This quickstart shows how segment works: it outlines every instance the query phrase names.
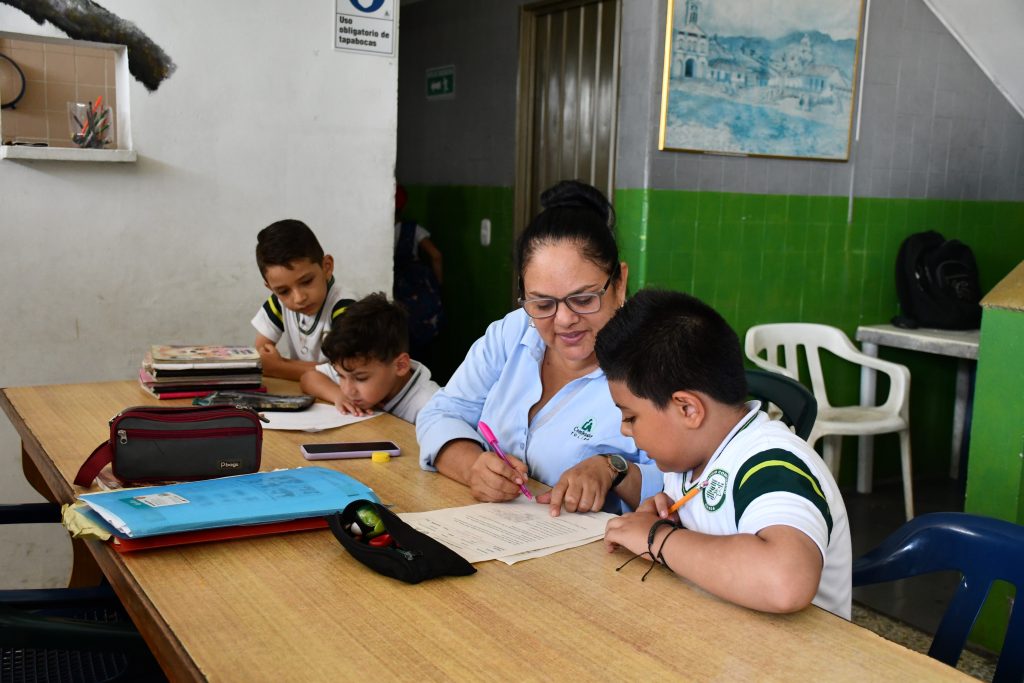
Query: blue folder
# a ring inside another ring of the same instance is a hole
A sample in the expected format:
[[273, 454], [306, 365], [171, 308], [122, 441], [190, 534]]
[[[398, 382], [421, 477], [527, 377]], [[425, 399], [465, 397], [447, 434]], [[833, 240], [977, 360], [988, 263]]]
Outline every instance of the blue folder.
[[261, 524], [328, 515], [342, 510], [352, 501], [362, 499], [381, 502], [375, 493], [364, 484], [342, 473], [323, 467], [303, 467], [294, 469], [265, 472], [191, 482], [80, 495], [80, 499], [112, 526], [115, 533], [130, 539], [195, 530], [251, 524]]

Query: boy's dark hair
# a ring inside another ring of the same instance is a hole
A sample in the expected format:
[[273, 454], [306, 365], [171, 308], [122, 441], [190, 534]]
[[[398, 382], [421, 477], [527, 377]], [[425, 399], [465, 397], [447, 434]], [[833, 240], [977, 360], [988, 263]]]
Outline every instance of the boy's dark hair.
[[334, 322], [330, 331], [322, 343], [322, 353], [333, 364], [341, 364], [343, 368], [348, 360], [360, 358], [372, 359], [387, 363], [409, 349], [408, 325], [406, 312], [398, 305], [388, 300], [384, 293], [377, 292], [349, 305]]
[[523, 289], [522, 275], [530, 259], [539, 247], [566, 241], [577, 244], [583, 257], [593, 262], [614, 278], [612, 282], [617, 282], [620, 276], [619, 255], [614, 233], [615, 218], [614, 209], [600, 190], [590, 185], [574, 180], [563, 180], [543, 192], [540, 203], [544, 208], [530, 223], [520, 236], [517, 243], [517, 263], [519, 270], [520, 291]]
[[256, 258], [260, 273], [264, 276], [268, 266], [288, 266], [293, 260], [305, 258], [316, 264], [323, 264], [324, 251], [311, 229], [301, 221], [293, 219], [286, 219], [272, 223], [258, 233], [258, 242], [256, 248]]
[[645, 288], [636, 293], [598, 333], [596, 343], [597, 360], [610, 381], [622, 381], [635, 396], [649, 400], [660, 408], [667, 407], [675, 391], [698, 391], [723, 404], [740, 405], [747, 397], [747, 386], [742, 354], [737, 334], [715, 310], [695, 297], [679, 292]]

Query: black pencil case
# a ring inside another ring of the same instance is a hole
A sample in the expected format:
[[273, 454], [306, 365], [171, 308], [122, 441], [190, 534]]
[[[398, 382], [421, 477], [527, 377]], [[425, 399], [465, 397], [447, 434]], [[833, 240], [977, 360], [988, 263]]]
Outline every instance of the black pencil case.
[[247, 391], [232, 391], [227, 390], [215, 392], [206, 396], [193, 399], [193, 406], [219, 406], [224, 405], [259, 411], [300, 411], [309, 408], [315, 401], [315, 397], [308, 395], [286, 395]]
[[[475, 573], [476, 569], [462, 557], [436, 540], [410, 526], [384, 506], [367, 500], [357, 500], [351, 502], [344, 510], [328, 517], [329, 526], [341, 545], [358, 561], [379, 573], [412, 584], [416, 584], [427, 579], [443, 576], [463, 576]], [[354, 535], [351, 529], [362, 525], [356, 511], [363, 506], [370, 506], [379, 517], [393, 542], [387, 546], [377, 547], [368, 543], [365, 535]]]

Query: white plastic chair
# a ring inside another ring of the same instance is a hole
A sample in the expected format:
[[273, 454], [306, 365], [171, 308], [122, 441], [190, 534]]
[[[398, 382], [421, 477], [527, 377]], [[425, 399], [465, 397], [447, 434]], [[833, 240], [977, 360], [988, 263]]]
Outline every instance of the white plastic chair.
[[[823, 459], [834, 476], [838, 475], [841, 456], [842, 435], [870, 435], [899, 432], [905, 513], [908, 521], [913, 517], [909, 415], [910, 372], [905, 366], [882, 360], [860, 352], [842, 331], [832, 326], [808, 323], [774, 323], [754, 326], [747, 331], [745, 339], [745, 355], [759, 367], [800, 381], [799, 347], [803, 346], [812, 390], [818, 405], [817, 420], [807, 440], [812, 447], [824, 436]], [[832, 406], [829, 402], [818, 349], [823, 349], [842, 359], [887, 374], [890, 382], [889, 394], [884, 403], [878, 406]]]

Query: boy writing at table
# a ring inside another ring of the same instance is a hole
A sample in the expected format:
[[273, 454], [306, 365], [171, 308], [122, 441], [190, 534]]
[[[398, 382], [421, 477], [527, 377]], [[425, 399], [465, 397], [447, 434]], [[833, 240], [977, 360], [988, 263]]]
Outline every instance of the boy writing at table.
[[719, 314], [695, 298], [678, 292], [642, 290], [625, 304], [597, 337], [596, 354], [609, 382], [611, 396], [622, 412], [622, 431], [653, 458], [664, 474], [664, 491], [643, 502], [635, 512], [608, 521], [605, 539], [609, 552], [621, 546], [639, 555], [647, 554], [709, 592], [740, 605], [767, 612], [795, 612], [812, 603], [845, 618], [850, 619], [852, 550], [845, 506], [831, 474], [815, 451], [780, 422], [769, 419], [756, 402], [744, 403], [747, 391], [738, 337]]
[[303, 391], [335, 404], [342, 414], [368, 415], [377, 410], [385, 411], [414, 424], [420, 410], [439, 388], [431, 379], [431, 373], [426, 366], [410, 358], [407, 315], [403, 309], [387, 299], [383, 293], [375, 293], [349, 305], [323, 342], [322, 350], [328, 361], [305, 373], [300, 384]]
[[[271, 294], [251, 321], [257, 332], [255, 346], [261, 357], [263, 373], [268, 376], [297, 380], [308, 370], [325, 361], [320, 347], [333, 322], [351, 302], [333, 276], [333, 257], [326, 255], [311, 229], [301, 221], [288, 219], [275, 222], [259, 232], [256, 253], [257, 265]], [[277, 344], [283, 338], [287, 338], [294, 357], [288, 359], [279, 352]]]

